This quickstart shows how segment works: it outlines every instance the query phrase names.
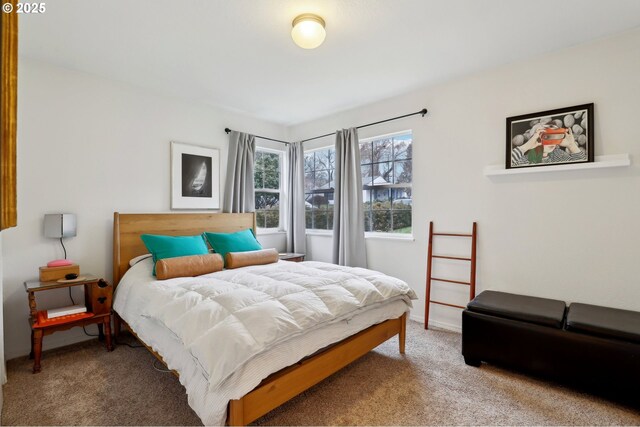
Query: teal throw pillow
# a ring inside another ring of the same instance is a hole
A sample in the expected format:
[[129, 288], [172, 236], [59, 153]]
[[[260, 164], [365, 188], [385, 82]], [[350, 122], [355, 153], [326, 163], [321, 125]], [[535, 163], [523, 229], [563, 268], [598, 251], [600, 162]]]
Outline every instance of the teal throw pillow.
[[155, 277], [155, 263], [161, 259], [195, 255], [203, 255], [209, 253], [206, 243], [202, 235], [192, 236], [171, 236], [144, 234], [140, 237], [150, 253], [151, 253], [154, 261], [153, 274]]
[[224, 259], [227, 252], [244, 252], [264, 249], [256, 239], [251, 229], [247, 229], [234, 233], [217, 233], [205, 232], [204, 234], [207, 240], [215, 252], [221, 255]]

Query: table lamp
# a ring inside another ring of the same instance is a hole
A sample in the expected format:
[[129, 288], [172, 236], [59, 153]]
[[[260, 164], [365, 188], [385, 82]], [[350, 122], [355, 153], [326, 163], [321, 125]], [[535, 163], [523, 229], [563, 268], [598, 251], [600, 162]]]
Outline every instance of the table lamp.
[[72, 265], [73, 263], [67, 259], [66, 249], [63, 242], [63, 238], [76, 236], [76, 227], [77, 223], [75, 214], [65, 213], [59, 213], [57, 214], [45, 214], [44, 221], [44, 233], [45, 237], [59, 239], [64, 252], [64, 259], [53, 260], [47, 263], [47, 267], [58, 267]]

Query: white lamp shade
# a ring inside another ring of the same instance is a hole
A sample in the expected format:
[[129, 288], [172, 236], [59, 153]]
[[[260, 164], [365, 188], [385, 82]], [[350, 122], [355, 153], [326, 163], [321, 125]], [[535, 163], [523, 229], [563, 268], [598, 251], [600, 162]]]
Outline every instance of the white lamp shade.
[[76, 236], [76, 228], [77, 222], [75, 214], [70, 214], [67, 213], [63, 214], [46, 214], [44, 220], [44, 231], [45, 237], [52, 238], [59, 238]]
[[292, 24], [293, 26], [291, 33], [293, 41], [300, 47], [306, 49], [312, 49], [316, 48], [322, 44], [326, 37], [325, 24], [324, 20], [317, 15], [309, 14], [304, 14], [295, 18]]

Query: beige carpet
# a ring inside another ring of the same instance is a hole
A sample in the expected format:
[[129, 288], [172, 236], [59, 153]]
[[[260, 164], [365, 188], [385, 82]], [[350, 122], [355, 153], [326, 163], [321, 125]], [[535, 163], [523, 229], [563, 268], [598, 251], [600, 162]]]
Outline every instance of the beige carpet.
[[[640, 425], [640, 413], [636, 410], [566, 388], [486, 365], [478, 369], [465, 366], [460, 353], [460, 335], [442, 331], [424, 331], [418, 323], [410, 322], [408, 330], [407, 353], [404, 358], [397, 352], [397, 340], [393, 339], [338, 373], [259, 420], [257, 424], [270, 425], [520, 425]], [[93, 341], [45, 353], [42, 374], [31, 375], [31, 362], [25, 358], [8, 361], [8, 383], [4, 388], [3, 425], [193, 425], [201, 422], [188, 406], [184, 389], [171, 374], [156, 371], [152, 365], [154, 358], [144, 349], [134, 349], [121, 345], [108, 354], [102, 345]]]

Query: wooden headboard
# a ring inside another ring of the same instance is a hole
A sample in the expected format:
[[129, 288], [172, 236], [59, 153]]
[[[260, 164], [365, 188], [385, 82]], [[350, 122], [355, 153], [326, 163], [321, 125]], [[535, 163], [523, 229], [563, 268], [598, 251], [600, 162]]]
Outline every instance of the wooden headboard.
[[115, 288], [129, 267], [129, 261], [134, 257], [148, 253], [147, 249], [140, 238], [141, 234], [180, 235], [197, 235], [206, 231], [213, 232], [234, 232], [249, 228], [256, 232], [255, 213], [211, 213], [175, 214], [171, 213], [161, 214], [122, 214], [115, 211], [114, 215], [113, 238], [113, 284]]

